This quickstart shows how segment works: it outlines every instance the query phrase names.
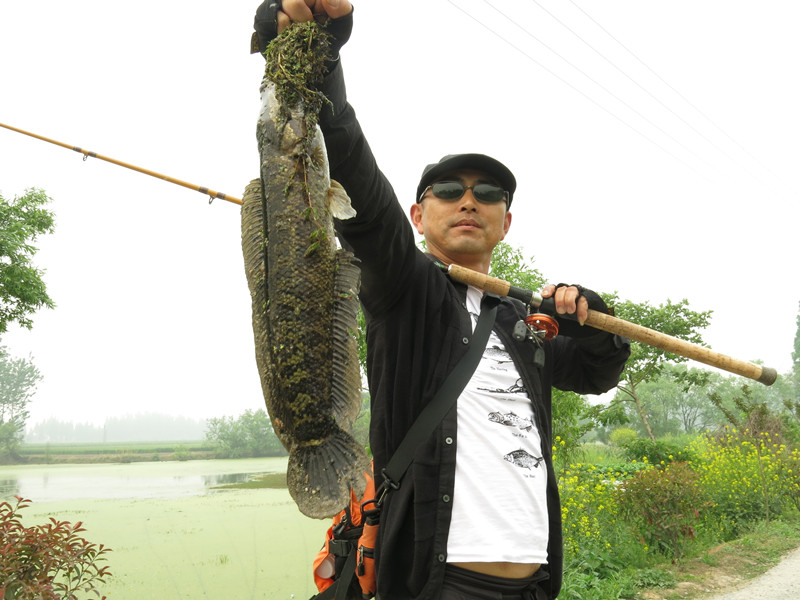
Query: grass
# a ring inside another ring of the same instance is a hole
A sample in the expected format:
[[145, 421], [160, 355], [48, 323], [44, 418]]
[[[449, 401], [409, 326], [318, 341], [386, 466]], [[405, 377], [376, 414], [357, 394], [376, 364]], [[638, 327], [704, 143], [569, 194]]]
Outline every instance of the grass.
[[108, 442], [86, 443], [46, 443], [24, 444], [18, 452], [25, 464], [79, 464], [178, 460], [201, 459], [210, 459], [215, 457], [216, 449], [215, 445], [204, 441], [163, 441], [159, 442]]
[[665, 565], [660, 568], [674, 579], [674, 585], [665, 588], [646, 581], [650, 586], [640, 590], [639, 598], [646, 600], [658, 600], [699, 599], [708, 595], [708, 591], [718, 593], [762, 574], [779, 563], [786, 553], [800, 546], [800, 521], [796, 518], [792, 520], [776, 521], [768, 524], [763, 522], [755, 524], [739, 539], [707, 549], [677, 565]]
[[244, 482], [232, 483], [214, 487], [213, 489], [287, 489], [286, 477], [286, 473], [268, 473], [253, 477], [249, 480]]

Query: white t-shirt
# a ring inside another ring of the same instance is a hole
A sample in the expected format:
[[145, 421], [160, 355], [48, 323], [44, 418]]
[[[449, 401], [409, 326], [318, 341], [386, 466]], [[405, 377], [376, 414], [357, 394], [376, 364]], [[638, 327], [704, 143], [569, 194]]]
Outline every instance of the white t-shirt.
[[[540, 436], [529, 397], [524, 389], [519, 373], [498, 336], [493, 331], [478, 368], [457, 401], [457, 458], [452, 518], [448, 540], [448, 562], [494, 562], [545, 563], [547, 555], [548, 529], [546, 494], [547, 473], [542, 453]], [[467, 308], [472, 315], [473, 331], [480, 311], [481, 292], [471, 286], [467, 293]]]

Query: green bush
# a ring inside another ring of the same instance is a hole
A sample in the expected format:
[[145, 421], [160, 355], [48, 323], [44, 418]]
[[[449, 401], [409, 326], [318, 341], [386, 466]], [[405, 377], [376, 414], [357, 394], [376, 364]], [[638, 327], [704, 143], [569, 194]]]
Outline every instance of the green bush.
[[609, 437], [609, 443], [617, 447], [623, 448], [628, 444], [632, 442], [638, 438], [638, 434], [634, 429], [626, 427], [621, 427], [614, 430]]
[[701, 487], [698, 475], [685, 463], [672, 463], [663, 468], [652, 468], [638, 472], [634, 476], [622, 483], [617, 492], [620, 515], [649, 549], [654, 549], [674, 559], [680, 559], [683, 555], [688, 541], [695, 538], [695, 529], [700, 520], [700, 512], [710, 506]]
[[627, 459], [633, 461], [644, 461], [654, 465], [665, 465], [672, 462], [691, 462], [697, 458], [695, 453], [686, 448], [674, 444], [659, 440], [655, 441], [643, 438], [638, 438], [627, 442], [624, 446], [624, 453]]

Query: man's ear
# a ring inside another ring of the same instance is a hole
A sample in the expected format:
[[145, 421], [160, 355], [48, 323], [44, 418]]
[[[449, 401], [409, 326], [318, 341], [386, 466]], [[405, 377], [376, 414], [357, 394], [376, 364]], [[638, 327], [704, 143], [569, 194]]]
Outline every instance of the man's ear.
[[503, 239], [504, 239], [508, 232], [510, 228], [512, 217], [511, 213], [507, 211], [505, 216], [504, 219], [504, 225], [503, 229], [504, 229]]
[[421, 203], [414, 203], [410, 208], [410, 213], [411, 221], [417, 230], [419, 234], [424, 235], [424, 228], [422, 223], [422, 219], [423, 207]]

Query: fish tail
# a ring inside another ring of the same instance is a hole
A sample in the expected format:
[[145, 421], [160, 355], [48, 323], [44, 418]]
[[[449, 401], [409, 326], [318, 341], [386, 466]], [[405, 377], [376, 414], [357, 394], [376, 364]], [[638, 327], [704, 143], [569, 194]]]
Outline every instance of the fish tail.
[[287, 471], [287, 483], [289, 492], [302, 513], [311, 518], [326, 518], [336, 515], [350, 502], [351, 488], [359, 496], [363, 495], [366, 485], [363, 472], [371, 469], [364, 447], [345, 431], [338, 430], [319, 444], [295, 446], [290, 453]]

